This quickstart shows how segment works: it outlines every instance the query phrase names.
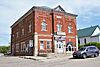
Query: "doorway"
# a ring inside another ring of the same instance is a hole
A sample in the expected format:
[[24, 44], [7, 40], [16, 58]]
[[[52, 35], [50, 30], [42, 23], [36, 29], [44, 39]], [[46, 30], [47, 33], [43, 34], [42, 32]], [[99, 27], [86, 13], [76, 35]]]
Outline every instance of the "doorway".
[[63, 53], [64, 51], [64, 45], [62, 41], [58, 41], [57, 44], [57, 53]]
[[73, 51], [73, 47], [71, 42], [69, 42], [68, 44], [67, 42], [66, 49], [67, 54], [68, 53], [72, 53]]

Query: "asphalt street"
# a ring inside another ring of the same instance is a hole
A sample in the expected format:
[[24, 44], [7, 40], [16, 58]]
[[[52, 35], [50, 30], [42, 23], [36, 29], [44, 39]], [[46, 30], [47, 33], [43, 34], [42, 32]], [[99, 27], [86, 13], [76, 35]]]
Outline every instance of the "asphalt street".
[[2, 57], [1, 55], [0, 60], [0, 67], [69, 67], [67, 66], [72, 67], [100, 67], [100, 56], [95, 58], [80, 59], [73, 59], [72, 57], [68, 58], [54, 59], [56, 60], [46, 61], [38, 61], [29, 59], [25, 59], [17, 57]]

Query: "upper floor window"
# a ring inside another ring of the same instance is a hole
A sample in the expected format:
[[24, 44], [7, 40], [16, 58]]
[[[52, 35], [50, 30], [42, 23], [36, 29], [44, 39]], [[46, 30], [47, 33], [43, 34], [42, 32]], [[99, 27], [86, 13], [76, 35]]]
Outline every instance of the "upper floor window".
[[72, 33], [72, 26], [68, 26], [68, 33]]
[[14, 34], [12, 34], [13, 39], [14, 38]]
[[29, 32], [33, 31], [32, 30], [32, 25], [30, 23], [28, 27], [29, 28]]
[[18, 39], [19, 34], [17, 31], [16, 36]]
[[22, 28], [22, 35], [24, 35], [24, 28]]
[[62, 26], [59, 22], [57, 25], [57, 32], [61, 32]]
[[47, 25], [44, 19], [41, 24], [42, 26], [42, 31], [46, 31], [46, 25]]

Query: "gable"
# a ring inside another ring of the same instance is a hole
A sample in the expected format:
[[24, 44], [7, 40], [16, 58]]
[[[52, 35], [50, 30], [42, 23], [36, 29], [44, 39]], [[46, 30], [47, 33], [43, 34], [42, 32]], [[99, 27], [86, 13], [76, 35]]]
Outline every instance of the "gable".
[[91, 36], [94, 36], [100, 34], [100, 29], [97, 27]]
[[84, 37], [88, 37], [92, 36], [93, 33], [96, 34], [98, 31], [98, 29], [96, 32], [96, 33], [93, 32], [96, 30], [96, 28], [100, 28], [99, 27], [97, 24], [96, 26], [94, 26], [82, 29], [78, 30], [78, 36], [79, 38]]
[[60, 5], [55, 8], [53, 9], [57, 11], [61, 11], [65, 12], [65, 11]]

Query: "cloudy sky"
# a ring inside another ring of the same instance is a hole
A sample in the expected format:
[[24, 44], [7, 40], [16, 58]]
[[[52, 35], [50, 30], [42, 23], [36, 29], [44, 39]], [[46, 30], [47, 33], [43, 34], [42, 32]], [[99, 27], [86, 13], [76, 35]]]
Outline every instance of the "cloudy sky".
[[10, 26], [19, 18], [25, 13], [33, 6], [47, 6], [51, 8], [53, 8], [57, 6], [57, 5], [61, 5], [66, 11], [67, 12], [73, 13], [78, 15], [77, 20], [77, 25], [78, 29], [81, 28], [83, 28], [96, 25], [100, 25], [100, 0], [0, 0], [0, 45], [8, 45], [10, 41]]

